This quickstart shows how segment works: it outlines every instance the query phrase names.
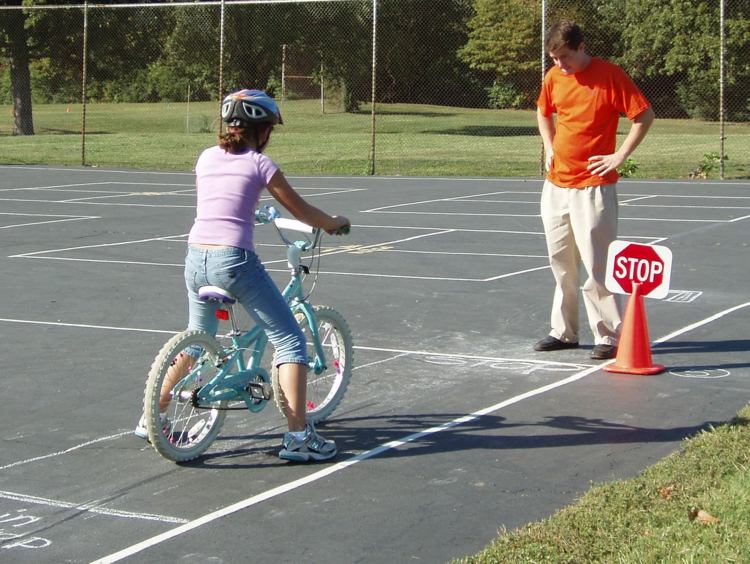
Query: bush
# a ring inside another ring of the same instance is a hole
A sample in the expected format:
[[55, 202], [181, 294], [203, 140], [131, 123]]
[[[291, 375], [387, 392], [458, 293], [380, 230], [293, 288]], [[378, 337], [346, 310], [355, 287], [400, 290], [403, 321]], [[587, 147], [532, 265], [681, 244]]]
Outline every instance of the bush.
[[496, 80], [491, 87], [487, 89], [490, 107], [496, 109], [519, 109], [523, 107], [524, 103], [524, 97], [513, 84], [505, 82], [500, 82]]
[[719, 120], [719, 84], [716, 78], [708, 72], [695, 71], [689, 73], [687, 78], [679, 83], [676, 88], [676, 93], [679, 104], [690, 118], [708, 120]]

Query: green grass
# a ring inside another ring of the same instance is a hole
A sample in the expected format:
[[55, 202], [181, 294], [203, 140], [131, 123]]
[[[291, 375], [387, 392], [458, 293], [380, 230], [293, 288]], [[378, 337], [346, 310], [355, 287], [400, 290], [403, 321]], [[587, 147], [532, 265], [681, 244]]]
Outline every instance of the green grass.
[[[594, 487], [577, 502], [545, 520], [502, 535], [478, 554], [459, 561], [466, 563], [570, 563], [593, 562], [644, 563], [667, 562], [750, 562], [750, 418], [750, 407], [745, 407], [733, 421], [684, 441], [682, 450], [651, 467], [635, 478]], [[703, 523], [689, 516], [692, 508], [703, 510], [720, 521], [714, 523]]]
[[[421, 105], [379, 104], [376, 121], [375, 172], [381, 175], [427, 176], [540, 176], [540, 144], [534, 111], [471, 109]], [[166, 170], [191, 170], [198, 152], [215, 142], [217, 105], [209, 103], [158, 103], [150, 104], [89, 104], [87, 108], [86, 165]], [[357, 114], [348, 114], [330, 106], [322, 116], [319, 101], [287, 101], [281, 109], [287, 124], [277, 129], [267, 152], [290, 174], [364, 175], [370, 172], [371, 116], [367, 105]], [[12, 136], [11, 107], [0, 105], [0, 164], [82, 165], [81, 133], [81, 104], [34, 105], [35, 137]], [[703, 163], [707, 154], [719, 151], [719, 124], [689, 120], [657, 120], [648, 135], [633, 157], [638, 167], [634, 178], [686, 178]], [[750, 178], [750, 123], [726, 125], [726, 178]], [[619, 134], [626, 135], [630, 123], [622, 119]], [[718, 178], [718, 170], [713, 170], [709, 177]]]

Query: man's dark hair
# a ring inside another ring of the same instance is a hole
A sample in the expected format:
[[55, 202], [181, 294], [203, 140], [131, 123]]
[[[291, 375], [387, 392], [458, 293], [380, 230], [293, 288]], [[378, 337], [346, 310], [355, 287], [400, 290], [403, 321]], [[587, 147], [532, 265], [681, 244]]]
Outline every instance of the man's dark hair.
[[551, 52], [566, 47], [572, 50], [577, 50], [584, 40], [583, 33], [580, 27], [574, 22], [566, 20], [562, 20], [552, 25], [548, 32], [545, 44], [546, 52]]

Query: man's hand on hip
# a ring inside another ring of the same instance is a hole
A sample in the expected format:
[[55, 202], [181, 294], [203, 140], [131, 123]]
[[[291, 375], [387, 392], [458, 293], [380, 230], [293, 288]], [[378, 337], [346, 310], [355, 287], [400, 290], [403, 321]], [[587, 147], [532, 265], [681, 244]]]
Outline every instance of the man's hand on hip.
[[607, 155], [596, 155], [589, 157], [587, 169], [590, 173], [603, 177], [609, 173], [616, 170], [620, 166], [621, 166], [625, 159], [617, 153]]

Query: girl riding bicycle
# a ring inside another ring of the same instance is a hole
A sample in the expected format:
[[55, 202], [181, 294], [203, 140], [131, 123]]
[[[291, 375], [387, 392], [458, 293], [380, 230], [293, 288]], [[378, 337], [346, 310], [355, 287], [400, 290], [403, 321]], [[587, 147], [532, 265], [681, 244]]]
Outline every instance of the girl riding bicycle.
[[[351, 225], [344, 216], [332, 216], [306, 202], [290, 185], [276, 163], [263, 154], [275, 125], [283, 123], [278, 107], [273, 99], [262, 91], [243, 89], [224, 98], [221, 114], [227, 126], [227, 132], [219, 137], [218, 145], [202, 151], [195, 168], [197, 197], [196, 217], [189, 235], [185, 274], [189, 306], [189, 329], [203, 330], [214, 336], [218, 328], [215, 303], [203, 301], [197, 296], [200, 286], [213, 285], [225, 289], [238, 300], [257, 324], [265, 330], [276, 351], [280, 383], [286, 402], [287, 433], [283, 437], [279, 458], [292, 461], [327, 460], [337, 453], [335, 442], [323, 438], [305, 419], [307, 362], [306, 341], [281, 293], [266, 271], [255, 251], [253, 241], [255, 213], [263, 189], [267, 188], [273, 197], [299, 220], [332, 234], [339, 234]], [[186, 354], [183, 361], [178, 360], [169, 371], [161, 392], [160, 409], [166, 409], [171, 389], [187, 372], [192, 359]], [[134, 434], [142, 438], [149, 438], [143, 416]], [[169, 422], [163, 417], [163, 425], [168, 433]]]

